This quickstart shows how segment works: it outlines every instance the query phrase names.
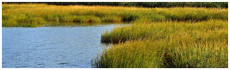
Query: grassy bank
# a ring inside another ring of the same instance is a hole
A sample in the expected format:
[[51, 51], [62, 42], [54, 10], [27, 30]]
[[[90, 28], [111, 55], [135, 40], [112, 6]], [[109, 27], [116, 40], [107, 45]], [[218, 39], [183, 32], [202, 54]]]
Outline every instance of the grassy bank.
[[186, 68], [190, 67], [195, 68], [228, 68], [228, 20], [209, 20], [208, 21], [196, 22], [177, 22], [173, 21], [155, 22], [143, 24], [135, 24], [131, 26], [128, 26], [114, 29], [110, 32], [106, 32], [102, 34], [102, 42], [123, 42], [116, 45], [112, 45], [108, 50], [104, 51], [102, 55], [95, 61], [95, 66], [99, 67], [126, 68], [163, 68], [167, 67], [172, 68]]
[[3, 4], [2, 7], [2, 25], [5, 27], [34, 27], [41, 26], [46, 24], [50, 24], [46, 22], [52, 21], [59, 22], [70, 22], [87, 23], [91, 23], [112, 22], [125, 22], [129, 21], [136, 22], [142, 22], [163, 21], [169, 20], [178, 21], [196, 21], [194, 22], [212, 19], [220, 19], [227, 20], [228, 16], [228, 11], [227, 9], [207, 8], [199, 8], [189, 7], [181, 8], [183, 7], [165, 8], [147, 8], [127, 7], [123, 7], [117, 6], [119, 7], [107, 6], [84, 6], [76, 5], [64, 6], [60, 6], [41, 4]]

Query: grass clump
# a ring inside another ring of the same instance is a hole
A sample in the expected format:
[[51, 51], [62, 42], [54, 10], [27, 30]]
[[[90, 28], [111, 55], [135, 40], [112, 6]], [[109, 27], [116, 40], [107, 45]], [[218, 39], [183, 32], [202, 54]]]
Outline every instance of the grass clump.
[[[152, 46], [152, 43], [147, 44], [142, 41], [139, 41], [134, 43], [132, 42], [128, 42], [125, 44], [123, 44], [115, 45], [109, 48], [108, 49], [107, 51], [103, 52], [103, 54], [100, 59], [97, 60], [95, 65], [98, 67], [105, 68], [142, 68], [157, 67], [161, 66], [161, 63], [163, 63], [162, 57], [159, 56], [164, 56], [160, 54], [163, 54], [162, 50], [160, 50], [161, 49], [165, 49], [162, 47], [146, 47], [148, 46]], [[159, 50], [153, 50], [155, 49], [159, 49]], [[155, 57], [158, 56], [160, 57]]]
[[123, 17], [122, 20], [123, 21], [132, 21], [136, 20], [139, 16], [134, 13], [125, 13], [121, 16]]
[[[219, 9], [217, 9], [215, 8], [211, 10], [208, 10], [204, 8], [196, 8], [192, 7], [194, 8], [184, 8], [182, 11], [181, 8], [172, 8], [166, 9], [156, 8], [159, 10], [157, 10], [159, 14], [164, 15], [166, 18], [167, 19], [179, 21], [200, 21], [212, 19], [227, 19], [228, 17], [227, 18], [227, 13], [225, 13], [223, 12], [227, 10]], [[218, 14], [220, 14], [218, 15], [222, 17], [218, 17], [217, 13]], [[218, 12], [214, 10], [219, 10], [219, 12]]]
[[100, 19], [104, 22], [122, 22], [122, 21], [121, 17], [114, 16], [110, 17], [112, 16], [106, 16]]
[[95, 16], [79, 16], [75, 17], [73, 21], [76, 22], [88, 23], [101, 22], [100, 18]]
[[10, 16], [7, 18], [4, 17], [4, 19], [7, 19], [9, 21], [3, 21], [2, 24], [3, 26], [12, 27], [35, 27], [44, 25], [46, 23], [44, 19], [41, 17], [31, 16], [29, 17], [23, 14], [19, 14], [21, 15], [14, 16], [16, 15]]
[[96, 59], [95, 64], [96, 67], [105, 68], [227, 68], [228, 66], [228, 46], [226, 40], [225, 42], [217, 41], [208, 41], [197, 43], [193, 41], [189, 42], [183, 41], [180, 43], [175, 40], [176, 37], [167, 37], [172, 39], [163, 39], [154, 41], [152, 40], [141, 40], [129, 41], [125, 43], [114, 45], [107, 50], [103, 52], [103, 53], [100, 57], [100, 59]]

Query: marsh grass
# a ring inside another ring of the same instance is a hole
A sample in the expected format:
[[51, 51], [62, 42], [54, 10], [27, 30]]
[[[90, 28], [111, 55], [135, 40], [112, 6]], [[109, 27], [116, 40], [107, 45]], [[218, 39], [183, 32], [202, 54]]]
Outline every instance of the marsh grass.
[[[101, 57], [100, 60], [95, 61], [95, 63], [96, 67], [105, 68], [227, 68], [228, 66], [228, 47], [227, 42], [215, 41], [209, 41], [199, 42], [199, 43], [185, 39], [186, 41], [181, 41], [181, 43], [176, 41], [173, 37], [168, 37], [172, 39], [170, 39], [154, 40], [156, 41], [150, 40], [141, 40], [129, 41], [125, 43], [114, 45], [103, 53], [100, 57]], [[189, 44], [187, 41], [190, 41]]]
[[[106, 6], [83, 6], [79, 5], [59, 6], [54, 5], [38, 4], [3, 4], [2, 15], [3, 26], [23, 26], [25, 25], [38, 26], [46, 24], [49, 24], [45, 22], [53, 21], [58, 22], [75, 22], [88, 23], [109, 22], [130, 22], [130, 21], [139, 23], [145, 21], [143, 22], [149, 21], [147, 22], [160, 21], [166, 21], [170, 20], [177, 21], [195, 21], [195, 22], [207, 20], [212, 19], [220, 19], [227, 20], [228, 16], [228, 11], [227, 9], [207, 8], [201, 8], [187, 7], [181, 8], [183, 7], [162, 8], [148, 8], [136, 7]], [[35, 21], [35, 19], [39, 19], [39, 21]]]
[[[123, 42], [127, 40], [135, 40], [139, 39], [150, 38], [150, 37], [155, 40], [160, 39], [166, 38], [168, 36], [172, 34], [186, 34], [195, 37], [194, 39], [200, 38], [199, 39], [209, 38], [209, 36], [217, 36], [216, 33], [217, 32], [227, 33], [227, 21], [225, 20], [208, 20], [210, 21], [195, 22], [197, 23], [191, 22], [177, 22], [173, 21], [157, 22], [147, 23], [139, 24], [137, 23], [131, 26], [116, 28], [109, 32], [108, 31], [103, 33], [101, 36], [101, 41], [104, 42], [115, 42], [113, 43]], [[221, 38], [220, 40], [224, 39], [226, 38], [216, 37], [214, 38]], [[213, 39], [212, 37], [209, 39]], [[194, 36], [195, 35], [197, 36]]]
[[107, 50], [102, 53], [104, 54], [99, 55], [100, 59], [95, 61], [95, 67], [118, 68], [190, 68], [227, 68], [228, 66], [228, 20], [209, 20], [208, 21], [196, 22], [177, 22], [173, 21], [157, 22], [138, 24], [134, 24], [131, 26], [122, 27], [111, 30], [113, 31], [103, 33], [101, 37], [102, 42], [106, 42], [119, 43], [116, 45], [114, 45]]

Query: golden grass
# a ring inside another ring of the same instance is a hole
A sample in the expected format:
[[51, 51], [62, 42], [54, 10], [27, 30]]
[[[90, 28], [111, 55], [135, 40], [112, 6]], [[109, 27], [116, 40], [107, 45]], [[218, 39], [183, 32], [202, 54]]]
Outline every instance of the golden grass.
[[[198, 37], [202, 39], [204, 38], [208, 38], [209, 35], [214, 36], [215, 32], [223, 32], [227, 34], [227, 32], [226, 32], [228, 27], [227, 24], [228, 21], [226, 20], [208, 20], [210, 21], [194, 22], [183, 22], [167, 21], [161, 22], [143, 23], [144, 24], [137, 23], [131, 26], [116, 28], [109, 32], [108, 31], [103, 33], [101, 37], [102, 38], [101, 41], [104, 42], [115, 42], [113, 43], [123, 42], [127, 40], [134, 40], [147, 38], [151, 38], [155, 40], [160, 39], [166, 38], [168, 36], [174, 34], [182, 35], [183, 34], [190, 35], [192, 36], [193, 34], [198, 35], [194, 39], [198, 38]], [[219, 37], [214, 37], [217, 38]], [[208, 34], [205, 34], [206, 33]], [[212, 34], [209, 34], [210, 33]]]
[[[201, 21], [211, 19], [220, 19], [227, 20], [228, 9], [205, 8], [197, 8], [189, 7], [181, 8], [183, 7], [163, 8], [151, 8], [131, 7], [127, 7], [115, 6], [117, 7], [109, 6], [83, 6], [79, 5], [61, 6], [52, 5], [40, 4], [3, 4], [2, 7], [2, 12], [3, 26], [22, 26], [26, 25], [30, 26], [30, 24], [34, 25], [35, 26], [41, 26], [45, 24], [49, 24], [46, 22], [50, 21], [63, 22], [74, 22], [89, 23], [110, 22], [122, 22], [126, 21], [141, 22], [164, 21], [166, 20], [185, 21]], [[38, 19], [41, 21], [32, 21], [35, 20]]]
[[185, 68], [189, 67], [196, 68], [228, 68], [228, 20], [209, 20], [208, 21], [196, 22], [195, 23], [191, 22], [177, 22], [173, 21], [157, 22], [153, 22], [149, 24], [135, 24], [131, 26], [122, 27], [111, 30], [113, 31], [102, 33], [102, 42], [121, 42], [116, 45], [112, 45], [109, 49], [104, 51], [95, 62], [95, 66], [99, 67], [126, 68], [163, 68], [167, 67], [172, 68]]
[[215, 41], [210, 41], [196, 42], [192, 41], [189, 43], [185, 42], [190, 40], [184, 39], [183, 41], [179, 42], [175, 41], [175, 37], [168, 37], [172, 39], [164, 39], [155, 41], [151, 40], [141, 40], [129, 41], [125, 43], [116, 45], [114, 45], [110, 48], [104, 52], [102, 56], [99, 56], [99, 59], [96, 59], [95, 64], [97, 67], [108, 68], [227, 68], [228, 66], [228, 46], [227, 42]]

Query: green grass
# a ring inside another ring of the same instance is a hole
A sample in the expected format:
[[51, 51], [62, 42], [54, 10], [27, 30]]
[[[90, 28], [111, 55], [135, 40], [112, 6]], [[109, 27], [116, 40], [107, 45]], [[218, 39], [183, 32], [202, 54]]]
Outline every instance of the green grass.
[[101, 37], [102, 42], [109, 42], [118, 43], [117, 45], [113, 45], [109, 49], [104, 51], [102, 55], [99, 55], [94, 64], [98, 67], [119, 68], [177, 68], [186, 68], [190, 67], [195, 68], [227, 68], [228, 66], [228, 20], [209, 20], [208, 21], [196, 22], [179, 22], [171, 21], [157, 22], [138, 24], [134, 24], [131, 26], [122, 27], [114, 29], [109, 32], [104, 32]]

